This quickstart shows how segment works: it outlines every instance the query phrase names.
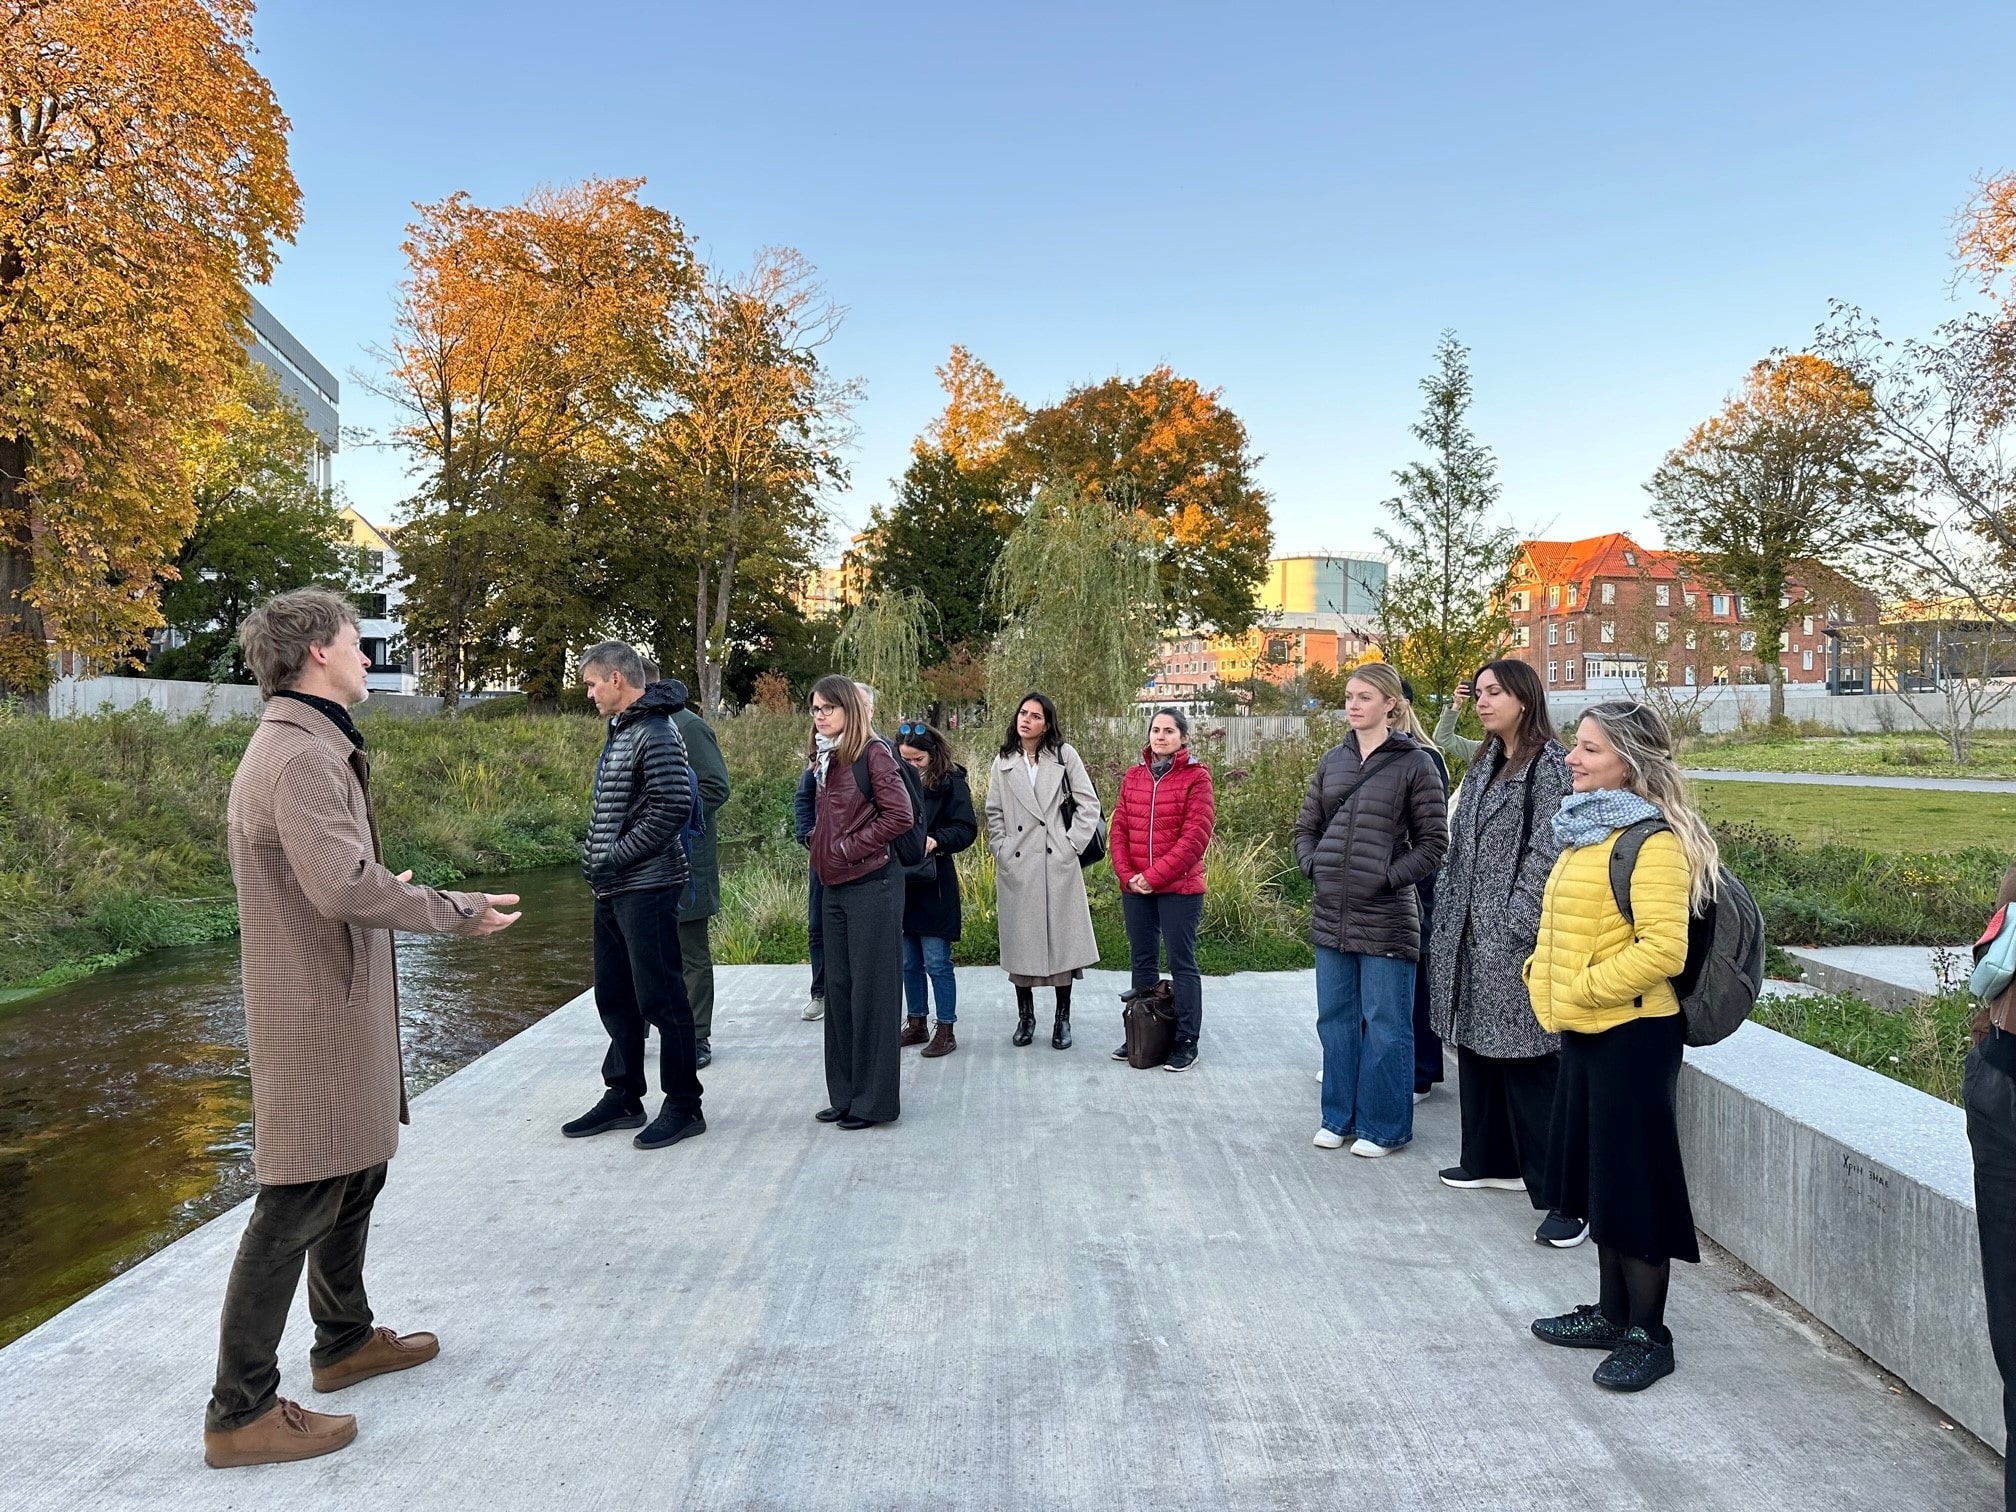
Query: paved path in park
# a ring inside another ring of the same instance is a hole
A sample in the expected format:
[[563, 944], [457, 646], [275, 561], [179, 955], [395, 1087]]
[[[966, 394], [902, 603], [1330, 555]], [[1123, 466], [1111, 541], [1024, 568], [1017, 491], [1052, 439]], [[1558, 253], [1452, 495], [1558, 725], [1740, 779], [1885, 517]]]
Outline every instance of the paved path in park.
[[1874, 776], [1793, 772], [1749, 771], [1684, 767], [1686, 777], [1698, 780], [1913, 790], [1917, 791], [2016, 794], [2016, 780], [1895, 776]]
[[[1671, 1302], [1680, 1373], [1638, 1398], [1606, 1395], [1588, 1381], [1599, 1356], [1539, 1345], [1528, 1320], [1595, 1296], [1595, 1254], [1536, 1247], [1523, 1195], [1449, 1191], [1433, 1175], [1457, 1150], [1456, 1101], [1445, 1091], [1419, 1109], [1415, 1147], [1379, 1162], [1318, 1150], [1309, 974], [1211, 980], [1202, 1064], [1182, 1077], [1111, 1063], [1118, 978], [1097, 972], [1080, 988], [1077, 1049], [1010, 1048], [1010, 995], [998, 971], [962, 972], [962, 1049], [942, 1062], [905, 1057], [903, 1121], [859, 1134], [821, 1126], [820, 1027], [798, 1021], [802, 968], [724, 970], [705, 1136], [665, 1152], [639, 1153], [621, 1135], [568, 1143], [555, 1127], [594, 1098], [602, 1040], [591, 1006], [579, 999], [420, 1098], [372, 1237], [372, 1293], [384, 1322], [443, 1333], [440, 1360], [321, 1401], [361, 1415], [359, 1442], [321, 1461], [224, 1473], [203, 1468], [198, 1444], [216, 1312], [244, 1208], [181, 1240], [0, 1353], [0, 1509], [287, 1512], [291, 1509], [1006, 1509], [1679, 1509], [1982, 1510], [2000, 1506], [2000, 1461], [1724, 1260], [1678, 1269]], [[305, 1395], [309, 1327], [299, 1312], [283, 1346], [284, 1388]]]

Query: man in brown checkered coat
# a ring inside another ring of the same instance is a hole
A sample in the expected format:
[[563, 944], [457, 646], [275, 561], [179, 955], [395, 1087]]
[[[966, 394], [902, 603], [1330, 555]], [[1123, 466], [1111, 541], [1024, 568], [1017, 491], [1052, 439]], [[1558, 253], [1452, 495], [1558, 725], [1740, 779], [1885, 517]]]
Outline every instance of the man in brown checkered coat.
[[361, 1278], [371, 1211], [406, 1117], [392, 931], [488, 935], [516, 921], [517, 896], [445, 892], [418, 887], [383, 866], [369, 794], [369, 765], [348, 709], [368, 696], [355, 610], [335, 592], [308, 588], [280, 596], [248, 617], [241, 634], [245, 657], [268, 701], [233, 782], [229, 805], [230, 856], [239, 905], [244, 991], [253, 1089], [256, 1198], [235, 1261], [223, 1309], [217, 1379], [205, 1418], [205, 1458], [217, 1468], [300, 1459], [339, 1450], [356, 1436], [355, 1416], [312, 1412], [278, 1396], [277, 1349], [305, 1259], [316, 1339], [311, 1358], [314, 1389], [326, 1393], [434, 1358], [437, 1338], [376, 1327]]

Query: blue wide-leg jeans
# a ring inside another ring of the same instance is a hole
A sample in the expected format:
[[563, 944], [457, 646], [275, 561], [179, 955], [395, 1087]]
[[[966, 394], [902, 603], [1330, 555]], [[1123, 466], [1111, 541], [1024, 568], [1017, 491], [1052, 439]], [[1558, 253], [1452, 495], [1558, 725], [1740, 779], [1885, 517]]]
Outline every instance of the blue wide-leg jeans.
[[1410, 960], [1340, 951], [1316, 946], [1317, 1028], [1323, 1052], [1322, 1126], [1334, 1132], [1392, 1148], [1411, 1142], [1413, 1110], [1413, 1003], [1416, 963]]

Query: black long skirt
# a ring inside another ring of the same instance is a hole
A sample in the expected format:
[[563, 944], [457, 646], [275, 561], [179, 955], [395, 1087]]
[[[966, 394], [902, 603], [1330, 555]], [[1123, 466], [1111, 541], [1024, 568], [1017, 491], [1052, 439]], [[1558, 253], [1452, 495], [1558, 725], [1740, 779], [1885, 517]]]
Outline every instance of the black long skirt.
[[1564, 1213], [1587, 1215], [1594, 1241], [1638, 1259], [1700, 1261], [1680, 1147], [1676, 1108], [1677, 1084], [1684, 1046], [1684, 1019], [1677, 1015], [1635, 1019], [1598, 1034], [1564, 1032], [1551, 1131], [1546, 1206]]

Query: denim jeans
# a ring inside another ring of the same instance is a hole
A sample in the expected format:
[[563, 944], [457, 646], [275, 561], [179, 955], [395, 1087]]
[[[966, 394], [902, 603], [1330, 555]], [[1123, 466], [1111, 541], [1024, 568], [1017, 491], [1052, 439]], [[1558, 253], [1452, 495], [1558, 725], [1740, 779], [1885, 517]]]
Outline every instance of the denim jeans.
[[903, 972], [907, 1012], [912, 1017], [924, 1017], [929, 1010], [928, 986], [935, 989], [938, 1022], [949, 1024], [956, 1022], [956, 979], [952, 963], [951, 940], [905, 933], [903, 937]]
[[1322, 1127], [1392, 1149], [1412, 1141], [1413, 1077], [1412, 1015], [1416, 962], [1396, 958], [1344, 952], [1316, 946], [1317, 1028], [1323, 1051]]
[[1144, 895], [1122, 890], [1123, 917], [1130, 944], [1131, 985], [1136, 989], [1153, 988], [1159, 980], [1161, 950], [1167, 948], [1177, 1024], [1176, 1039], [1195, 1042], [1201, 1034], [1201, 978], [1194, 954], [1204, 900], [1201, 894], [1152, 893]]

